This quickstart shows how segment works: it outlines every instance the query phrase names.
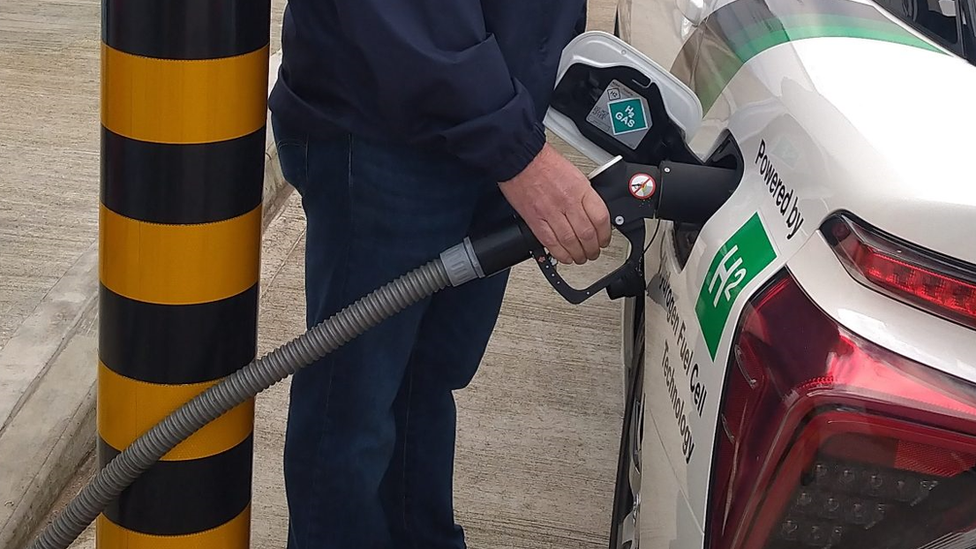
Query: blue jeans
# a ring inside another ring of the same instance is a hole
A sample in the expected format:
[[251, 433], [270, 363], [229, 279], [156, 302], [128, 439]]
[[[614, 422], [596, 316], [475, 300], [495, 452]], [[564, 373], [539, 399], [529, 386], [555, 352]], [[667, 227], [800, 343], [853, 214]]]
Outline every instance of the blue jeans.
[[[459, 549], [465, 547], [463, 529], [454, 522], [453, 477], [456, 419], [453, 391], [465, 387], [475, 374], [495, 324], [507, 283], [507, 272], [444, 291], [404, 311], [293, 376], [284, 457], [289, 516], [288, 549]], [[282, 171], [301, 196], [307, 219], [306, 268], [307, 324], [315, 325], [360, 297], [433, 258], [477, 228], [497, 222], [512, 212], [493, 183], [451, 157], [408, 147], [374, 144], [349, 135], [327, 140], [311, 138], [302, 130], [273, 120]]]

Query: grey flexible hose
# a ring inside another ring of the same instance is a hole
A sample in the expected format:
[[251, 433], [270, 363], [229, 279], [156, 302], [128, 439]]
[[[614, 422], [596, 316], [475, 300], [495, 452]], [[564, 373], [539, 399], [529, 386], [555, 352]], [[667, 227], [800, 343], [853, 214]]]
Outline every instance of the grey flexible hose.
[[456, 286], [483, 275], [468, 241], [444, 252], [440, 257], [376, 290], [291, 341], [249, 364], [180, 407], [151, 429], [108, 463], [84, 489], [29, 547], [33, 549], [66, 549], [102, 511], [144, 472], [173, 448], [210, 422], [304, 367], [316, 361], [400, 311], [451, 285]]

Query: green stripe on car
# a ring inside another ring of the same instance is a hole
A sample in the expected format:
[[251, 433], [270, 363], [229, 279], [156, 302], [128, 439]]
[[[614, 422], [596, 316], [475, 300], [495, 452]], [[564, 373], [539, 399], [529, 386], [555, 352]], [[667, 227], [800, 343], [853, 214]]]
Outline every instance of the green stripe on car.
[[944, 50], [920, 38], [886, 17], [876, 7], [847, 0], [815, 0], [811, 2], [800, 2], [796, 0], [735, 0], [712, 13], [685, 44], [671, 71], [696, 92], [705, 112], [709, 110], [724, 89], [745, 63], [760, 53], [778, 45], [805, 39], [829, 37], [841, 37], [882, 41], [939, 52]]

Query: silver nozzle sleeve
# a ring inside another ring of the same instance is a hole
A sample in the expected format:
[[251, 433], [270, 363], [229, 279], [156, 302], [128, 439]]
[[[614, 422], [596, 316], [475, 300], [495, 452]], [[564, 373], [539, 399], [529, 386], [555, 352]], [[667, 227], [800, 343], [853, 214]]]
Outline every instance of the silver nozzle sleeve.
[[463, 242], [456, 245], [448, 249], [441, 253], [440, 258], [448, 274], [452, 286], [456, 287], [477, 278], [484, 278], [484, 273], [482, 270], [469, 238], [465, 238]]

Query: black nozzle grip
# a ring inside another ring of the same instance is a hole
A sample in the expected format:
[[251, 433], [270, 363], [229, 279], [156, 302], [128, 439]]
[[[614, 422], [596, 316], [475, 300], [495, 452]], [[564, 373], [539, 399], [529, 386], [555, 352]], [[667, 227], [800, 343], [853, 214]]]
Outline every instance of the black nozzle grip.
[[736, 171], [725, 168], [672, 162], [665, 161], [660, 164], [661, 183], [656, 215], [661, 219], [702, 225], [722, 207], [735, 190], [739, 182], [739, 175]]
[[485, 277], [505, 270], [532, 257], [532, 252], [543, 248], [532, 232], [521, 218], [513, 217], [510, 222], [481, 236], [472, 238], [471, 244]]

